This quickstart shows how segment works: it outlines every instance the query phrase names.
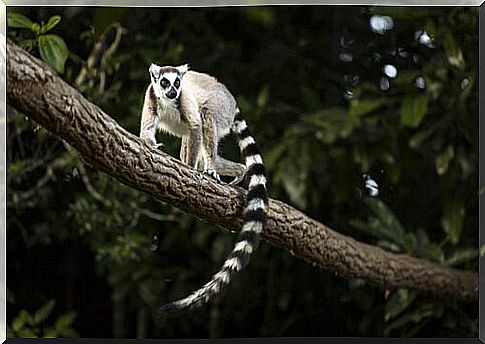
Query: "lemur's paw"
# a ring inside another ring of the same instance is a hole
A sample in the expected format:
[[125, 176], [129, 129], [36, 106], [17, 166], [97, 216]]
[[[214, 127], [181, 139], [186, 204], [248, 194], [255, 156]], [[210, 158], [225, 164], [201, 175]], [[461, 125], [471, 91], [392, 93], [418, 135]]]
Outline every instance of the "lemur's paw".
[[221, 180], [218, 174], [215, 170], [211, 169], [208, 169], [204, 171], [204, 173], [210, 176], [216, 180], [220, 182], [221, 182]]
[[155, 148], [159, 148], [164, 146], [164, 144], [162, 143], [158, 143], [154, 145]]

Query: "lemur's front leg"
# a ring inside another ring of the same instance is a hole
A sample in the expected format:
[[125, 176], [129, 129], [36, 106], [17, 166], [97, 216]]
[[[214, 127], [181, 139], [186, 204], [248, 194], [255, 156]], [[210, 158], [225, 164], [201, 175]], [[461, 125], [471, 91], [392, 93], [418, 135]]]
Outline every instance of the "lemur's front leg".
[[144, 141], [153, 146], [158, 147], [164, 144], [157, 144], [155, 136], [160, 120], [160, 116], [158, 116], [157, 111], [157, 100], [152, 85], [150, 84], [146, 91], [144, 101], [141, 118], [140, 131], [140, 136]]
[[181, 141], [179, 156], [181, 161], [187, 164], [187, 154], [188, 146], [187, 142], [188, 140], [188, 136], [182, 136]]

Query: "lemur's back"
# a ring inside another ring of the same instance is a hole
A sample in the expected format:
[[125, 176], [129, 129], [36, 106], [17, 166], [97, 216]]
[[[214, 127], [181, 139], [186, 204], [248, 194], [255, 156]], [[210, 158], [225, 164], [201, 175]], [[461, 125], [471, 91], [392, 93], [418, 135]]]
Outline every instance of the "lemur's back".
[[236, 108], [236, 102], [233, 96], [226, 87], [226, 86], [221, 83], [214, 77], [204, 73], [201, 73], [189, 70], [185, 75], [182, 82], [182, 90], [187, 89], [196, 99], [199, 106], [203, 105], [207, 100], [216, 98], [218, 102], [222, 102], [225, 104], [218, 104], [219, 106], [223, 106], [228, 109], [230, 109], [234, 112]]

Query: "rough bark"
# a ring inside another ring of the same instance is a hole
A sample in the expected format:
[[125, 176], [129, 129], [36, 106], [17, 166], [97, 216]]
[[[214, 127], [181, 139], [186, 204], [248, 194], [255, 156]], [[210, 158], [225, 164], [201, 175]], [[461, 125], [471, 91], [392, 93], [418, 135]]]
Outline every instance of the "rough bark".
[[[137, 137], [121, 127], [97, 106], [89, 102], [76, 90], [61, 79], [41, 61], [31, 56], [8, 40], [7, 45], [7, 98], [9, 103], [54, 134], [67, 142], [79, 151], [83, 158], [98, 169], [111, 175], [123, 183], [153, 196], [201, 219], [235, 231], [241, 228], [241, 214], [246, 193], [243, 189], [220, 184], [183, 164], [178, 160], [145, 144]], [[409, 287], [420, 291], [463, 300], [476, 301], [478, 294], [478, 273], [461, 271], [404, 255], [391, 253], [340, 234], [288, 205], [276, 200], [270, 200], [267, 223], [262, 239], [314, 265], [346, 278], [360, 278], [385, 288]]]

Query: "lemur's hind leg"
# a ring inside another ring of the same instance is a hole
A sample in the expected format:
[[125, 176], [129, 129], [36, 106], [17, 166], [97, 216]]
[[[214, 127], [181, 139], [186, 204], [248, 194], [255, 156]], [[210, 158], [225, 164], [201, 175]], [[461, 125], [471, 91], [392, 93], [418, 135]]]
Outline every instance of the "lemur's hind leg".
[[215, 163], [215, 168], [218, 173], [225, 176], [236, 177], [228, 184], [235, 185], [240, 183], [244, 178], [245, 173], [246, 169], [245, 165], [240, 163], [235, 162], [225, 159], [217, 155]]
[[[180, 148], [179, 157], [182, 162], [186, 164], [188, 164], [188, 136], [183, 136], [181, 139], [181, 144]], [[201, 155], [199, 155], [199, 157], [195, 167], [196, 170], [202, 171], [203, 169], [203, 159]]]
[[[240, 183], [244, 178], [246, 168], [244, 164], [243, 164], [228, 160], [220, 156], [216, 156], [216, 159], [214, 165], [216, 172], [220, 175], [231, 177], [236, 177], [228, 184], [232, 184], [236, 185]], [[187, 163], [187, 137], [183, 136], [181, 141], [180, 154], [180, 160], [185, 163]], [[197, 169], [202, 172], [204, 165], [203, 158], [200, 156], [197, 165]]]

